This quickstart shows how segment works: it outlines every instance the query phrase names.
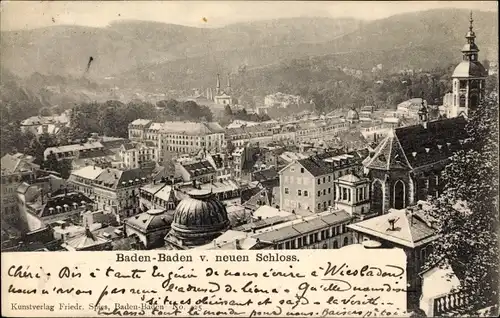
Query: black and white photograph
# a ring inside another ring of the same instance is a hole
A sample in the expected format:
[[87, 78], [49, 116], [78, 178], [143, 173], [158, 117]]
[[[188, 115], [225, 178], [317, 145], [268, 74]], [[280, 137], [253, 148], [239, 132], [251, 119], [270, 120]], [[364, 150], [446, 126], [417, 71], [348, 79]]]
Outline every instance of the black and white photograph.
[[1, 240], [2, 255], [42, 251], [48, 259], [55, 253], [90, 251], [98, 253], [179, 253], [189, 251], [262, 251], [278, 255], [303, 249], [340, 250], [356, 246], [368, 249], [401, 249], [406, 256], [406, 309], [410, 317], [444, 317], [497, 316], [499, 299], [498, 66], [498, 2], [492, 1], [105, 1], [2, 1], [0, 46]]

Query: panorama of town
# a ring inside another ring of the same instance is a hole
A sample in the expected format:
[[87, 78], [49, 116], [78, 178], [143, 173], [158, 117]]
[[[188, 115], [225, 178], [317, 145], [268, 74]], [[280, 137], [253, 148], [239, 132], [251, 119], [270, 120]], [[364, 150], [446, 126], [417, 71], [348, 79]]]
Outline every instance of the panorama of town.
[[[441, 176], [454, 155], [469, 144], [469, 114], [481, 107], [484, 99], [497, 99], [497, 89], [488, 89], [486, 81], [497, 74], [497, 62], [489, 61], [487, 67], [481, 63], [472, 14], [464, 16], [462, 60], [457, 59], [449, 74], [448, 91], [440, 90], [441, 98], [431, 99], [429, 91], [408, 91], [406, 99], [390, 107], [369, 105], [342, 107], [329, 112], [317, 112], [316, 100], [280, 92], [270, 92], [248, 107], [233, 96], [233, 74], [212, 74], [212, 87], [193, 88], [190, 93], [168, 101], [164, 96], [148, 96], [159, 100], [154, 109], [198, 114], [197, 120], [156, 120], [143, 114], [126, 123], [127, 138], [95, 131], [78, 131], [84, 138], [69, 138], [70, 142], [54, 142], [59, 134], [66, 134], [79, 122], [91, 121], [90, 112], [75, 107], [58, 114], [41, 114], [20, 120], [20, 133], [37, 137], [34, 153], [23, 153], [23, 147], [13, 148], [1, 157], [2, 203], [2, 251], [9, 251], [200, 250], [248, 250], [337, 249], [360, 243], [366, 248], [401, 248], [407, 253], [408, 310], [418, 310], [428, 316], [450, 315], [475, 300], [469, 294], [453, 291], [461, 282], [461, 272], [441, 260], [430, 267], [427, 261], [439, 237], [438, 220], [428, 212], [447, 184]], [[426, 77], [426, 70], [400, 70], [400, 78]], [[363, 75], [357, 69], [343, 68], [342, 72], [354, 77]], [[225, 120], [217, 121], [205, 111], [222, 114]], [[492, 302], [474, 306], [474, 311], [488, 308]], [[380, 63], [370, 71], [376, 73], [385, 67]], [[437, 290], [429, 287], [430, 283], [445, 286]], [[374, 84], [383, 85], [385, 79], [381, 78]], [[41, 140], [51, 140], [47, 147]], [[114, 114], [103, 112], [103, 118]]]

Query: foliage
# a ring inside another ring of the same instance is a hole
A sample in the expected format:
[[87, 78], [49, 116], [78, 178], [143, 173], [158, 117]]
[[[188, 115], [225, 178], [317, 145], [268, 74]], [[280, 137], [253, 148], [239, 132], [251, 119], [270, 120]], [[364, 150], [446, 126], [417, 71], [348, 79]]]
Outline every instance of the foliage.
[[170, 100], [166, 101], [159, 101], [156, 106], [161, 109], [158, 115], [163, 119], [167, 120], [171, 120], [202, 121], [212, 121], [213, 118], [211, 110], [206, 106], [199, 106], [196, 102], [192, 101], [179, 102], [175, 100]]
[[444, 171], [442, 180], [445, 184], [443, 193], [433, 202], [433, 208], [430, 213], [438, 220], [440, 237], [435, 244], [433, 253], [428, 261], [430, 265], [441, 259], [447, 259], [450, 263], [461, 280], [460, 290], [473, 297], [470, 307], [462, 309], [461, 315], [473, 315], [475, 310], [487, 307], [498, 300], [498, 259], [499, 255], [498, 240], [498, 227], [499, 223], [498, 208], [498, 101], [486, 100], [470, 117], [467, 128], [471, 138], [464, 143], [465, 148], [454, 155]]
[[443, 95], [452, 90], [450, 76], [455, 65], [431, 68], [423, 71], [413, 69], [409, 71], [400, 72], [380, 70], [376, 72], [358, 66], [346, 68], [340, 57], [329, 56], [285, 61], [273, 68], [248, 70], [244, 78], [234, 77], [235, 87], [248, 101], [250, 95], [261, 96], [278, 92], [295, 95], [299, 95], [307, 101], [313, 101], [317, 112], [326, 113], [336, 109], [354, 107], [358, 108], [367, 105], [371, 105], [381, 108], [395, 108], [400, 102], [412, 98], [421, 97], [421, 91], [430, 104], [441, 104]]
[[42, 163], [41, 168], [49, 171], [53, 171], [59, 173], [62, 178], [65, 179], [69, 178], [71, 171], [71, 160], [69, 159], [57, 160], [55, 154], [51, 153], [47, 156], [47, 159]]

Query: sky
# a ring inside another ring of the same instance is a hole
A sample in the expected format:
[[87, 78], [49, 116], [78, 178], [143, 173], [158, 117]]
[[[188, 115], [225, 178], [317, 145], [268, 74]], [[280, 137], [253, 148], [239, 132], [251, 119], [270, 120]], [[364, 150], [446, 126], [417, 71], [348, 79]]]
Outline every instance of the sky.
[[233, 23], [292, 17], [349, 17], [366, 20], [381, 19], [395, 14], [441, 8], [460, 8], [465, 9], [498, 12], [497, 1], [369, 1], [365, 2], [355, 1], [350, 2], [332, 1], [291, 1], [287, 2], [277, 1], [148, 1], [55, 1], [0, 1], [0, 26], [2, 31], [11, 30], [30, 29], [55, 25], [77, 25], [97, 27], [104, 27], [117, 20], [141, 20], [154, 21], [198, 27], [218, 27]]

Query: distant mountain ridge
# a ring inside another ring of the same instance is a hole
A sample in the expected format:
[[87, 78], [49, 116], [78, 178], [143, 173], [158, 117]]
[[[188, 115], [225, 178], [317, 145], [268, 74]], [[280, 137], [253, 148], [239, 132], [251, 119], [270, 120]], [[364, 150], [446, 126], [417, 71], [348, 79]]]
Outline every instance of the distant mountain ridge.
[[[153, 63], [158, 63], [237, 49], [242, 50], [251, 48], [277, 45], [302, 43], [308, 39], [315, 41], [328, 41], [345, 32], [351, 31], [356, 28], [359, 22], [352, 19], [322, 19], [311, 20], [300, 18], [274, 21], [232, 25], [221, 28], [196, 28], [155, 22], [137, 21], [127, 21], [115, 22], [104, 28], [94, 28], [79, 26], [57, 26], [31, 30], [2, 32], [1, 41], [2, 58], [12, 71], [19, 75], [25, 76], [34, 72], [63, 75], [82, 75], [91, 55], [94, 59], [89, 76], [101, 77], [129, 70]], [[270, 28], [268, 23], [275, 27]]]
[[[282, 61], [319, 57], [341, 67], [366, 70], [382, 63], [385, 70], [396, 71], [403, 68], [428, 69], [439, 65], [443, 66], [461, 60], [460, 50], [465, 42], [464, 36], [468, 29], [468, 11], [456, 9], [438, 9], [433, 10], [401, 14], [374, 21], [363, 21], [352, 19], [312, 18], [292, 18], [234, 24], [219, 28], [199, 28], [145, 21], [125, 21], [115, 22], [104, 28], [95, 28], [75, 26], [57, 26], [32, 30], [2, 32], [0, 40], [2, 64], [16, 75], [26, 77], [34, 73], [49, 74], [46, 78], [56, 81], [58, 76], [74, 78], [81, 78], [91, 55], [94, 59], [87, 75], [89, 80], [126, 90], [166, 91], [170, 89], [184, 89], [213, 86], [216, 73], [226, 74], [231, 73], [235, 83], [244, 81], [250, 70], [261, 69], [258, 76], [265, 76], [265, 69], [278, 67]], [[474, 12], [474, 28], [480, 50], [480, 59], [496, 59], [498, 52], [498, 37], [497, 12]], [[242, 66], [246, 72], [240, 72]]]

